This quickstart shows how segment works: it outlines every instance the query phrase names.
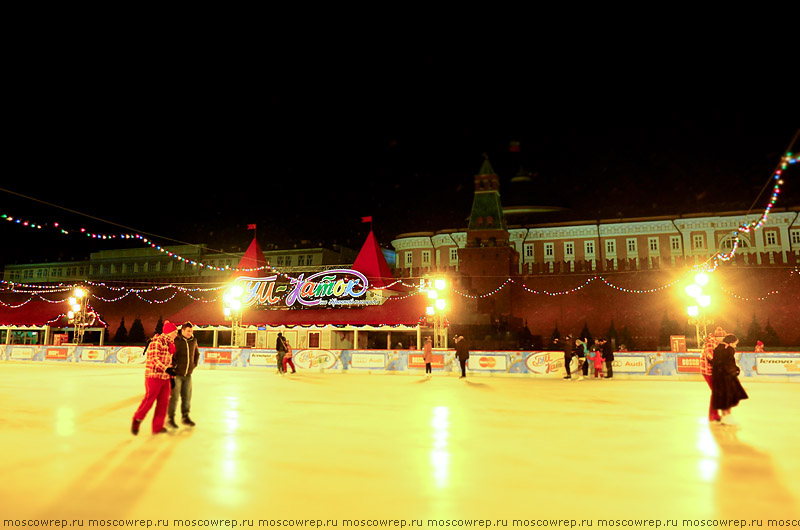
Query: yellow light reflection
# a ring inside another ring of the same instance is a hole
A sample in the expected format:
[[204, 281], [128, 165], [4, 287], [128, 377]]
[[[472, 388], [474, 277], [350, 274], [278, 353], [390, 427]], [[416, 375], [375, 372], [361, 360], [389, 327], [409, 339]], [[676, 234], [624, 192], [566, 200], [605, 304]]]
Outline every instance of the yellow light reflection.
[[55, 431], [58, 436], [72, 436], [75, 432], [75, 411], [70, 407], [63, 406], [56, 409], [55, 427]]
[[450, 424], [449, 419], [449, 408], [445, 406], [434, 407], [432, 412], [433, 416], [431, 422], [433, 446], [430, 456], [434, 482], [437, 488], [443, 488], [447, 486], [449, 478], [450, 453], [448, 448], [449, 428]]
[[720, 450], [707, 425], [699, 429], [696, 447], [702, 456], [698, 462], [698, 473], [702, 481], [707, 482], [711, 482], [715, 480], [719, 467], [719, 460]]

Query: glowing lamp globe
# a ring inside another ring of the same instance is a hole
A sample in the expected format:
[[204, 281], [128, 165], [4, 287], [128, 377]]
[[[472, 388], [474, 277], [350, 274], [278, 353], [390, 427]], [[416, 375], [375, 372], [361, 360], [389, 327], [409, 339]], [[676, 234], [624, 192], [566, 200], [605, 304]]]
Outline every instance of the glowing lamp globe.
[[235, 285], [230, 289], [231, 295], [235, 298], [239, 298], [242, 296], [243, 292], [243, 288], [239, 285]]
[[697, 300], [698, 304], [702, 307], [707, 307], [710, 305], [711, 301], [711, 297], [708, 295], [702, 295], [697, 298]]
[[435, 306], [437, 310], [442, 311], [446, 308], [446, 300], [442, 299], [437, 299], [435, 303]]
[[430, 315], [434, 315], [434, 307], [432, 306], [428, 306], [426, 309], [426, 314], [430, 316]]
[[694, 317], [698, 316], [699, 312], [699, 310], [698, 306], [688, 306], [687, 308], [687, 312], [689, 316]]
[[428, 298], [431, 299], [437, 299], [438, 297], [438, 291], [436, 290], [429, 290], [428, 293]]
[[691, 284], [693, 285], [690, 285], [685, 288], [685, 292], [691, 297], [696, 298], [702, 295], [702, 289], [699, 285], [695, 284]]
[[74, 291], [75, 296], [79, 299], [82, 299], [87, 294], [85, 290], [81, 288], [76, 288], [75, 293]]
[[704, 286], [708, 284], [709, 279], [707, 274], [703, 273], [700, 273], [696, 275], [694, 279], [696, 284], [700, 286]]
[[446, 281], [443, 279], [436, 279], [434, 283], [434, 287], [438, 290], [444, 290], [446, 287]]

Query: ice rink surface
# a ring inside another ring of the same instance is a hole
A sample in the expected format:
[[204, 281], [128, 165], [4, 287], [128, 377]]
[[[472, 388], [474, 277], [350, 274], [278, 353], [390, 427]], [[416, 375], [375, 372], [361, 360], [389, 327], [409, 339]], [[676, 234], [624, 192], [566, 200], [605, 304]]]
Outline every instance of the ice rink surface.
[[766, 519], [798, 518], [800, 495], [800, 384], [742, 381], [751, 396], [734, 411], [742, 427], [709, 426], [706, 417], [710, 392], [705, 382], [628, 379], [572, 381], [506, 377], [436, 376], [306, 372], [280, 377], [270, 370], [202, 369], [195, 372], [192, 416], [198, 426], [156, 436], [150, 435], [151, 410], [138, 437], [130, 434], [131, 418], [144, 393], [143, 367], [0, 362], [0, 510], [5, 518], [105, 519], [114, 518], [204, 519], [219, 518], [247, 520], [316, 518], [336, 520], [382, 518], [479, 518], [497, 520], [563, 518], [575, 519], [644, 517], [670, 519], [741, 517]]

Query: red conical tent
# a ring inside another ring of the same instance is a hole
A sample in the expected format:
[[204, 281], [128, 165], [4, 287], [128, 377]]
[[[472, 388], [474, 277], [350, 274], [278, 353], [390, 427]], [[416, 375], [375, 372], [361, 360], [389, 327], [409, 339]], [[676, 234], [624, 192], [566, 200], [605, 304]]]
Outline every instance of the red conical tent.
[[[368, 278], [371, 287], [383, 288], [396, 282], [396, 281], [387, 263], [372, 231], [371, 230], [353, 265], [353, 269], [362, 273]], [[397, 288], [398, 284], [392, 287]]]
[[[260, 246], [255, 238], [254, 238], [237, 266], [240, 269], [255, 269], [267, 266], [267, 261]], [[271, 272], [267, 269], [260, 269], [262, 270], [248, 272], [238, 271], [234, 272], [232, 276], [234, 278], [243, 276], [258, 277], [268, 276]]]

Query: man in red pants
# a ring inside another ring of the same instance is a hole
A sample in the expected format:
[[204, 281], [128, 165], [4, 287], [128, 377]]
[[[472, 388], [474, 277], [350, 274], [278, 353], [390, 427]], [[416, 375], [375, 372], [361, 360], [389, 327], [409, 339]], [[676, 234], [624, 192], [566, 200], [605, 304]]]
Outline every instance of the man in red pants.
[[[713, 389], [712, 382], [712, 363], [714, 350], [719, 343], [717, 339], [713, 334], [709, 334], [706, 339], [700, 361], [701, 372], [709, 387]], [[708, 416], [709, 422], [719, 422], [721, 418], [718, 410], [713, 407], [713, 397], [709, 407]]]
[[175, 350], [174, 340], [179, 330], [173, 323], [166, 321], [163, 326], [163, 332], [148, 344], [145, 374], [145, 385], [146, 393], [142, 402], [133, 417], [131, 431], [134, 435], [138, 434], [141, 423], [155, 402], [155, 410], [152, 422], [152, 434], [166, 433], [168, 429], [164, 427], [171, 390], [171, 379], [176, 374], [172, 366], [172, 357]]

